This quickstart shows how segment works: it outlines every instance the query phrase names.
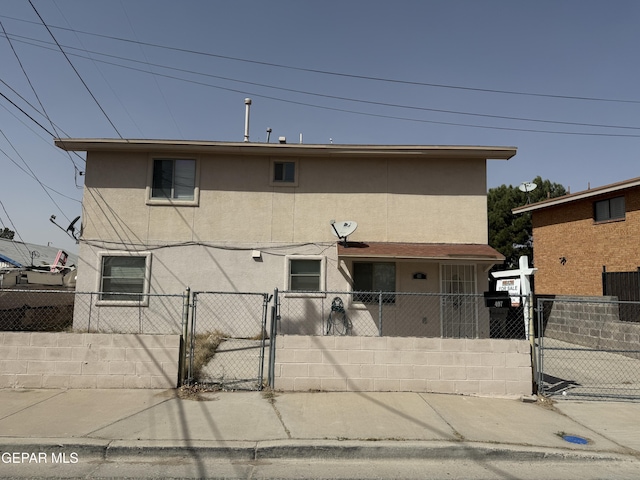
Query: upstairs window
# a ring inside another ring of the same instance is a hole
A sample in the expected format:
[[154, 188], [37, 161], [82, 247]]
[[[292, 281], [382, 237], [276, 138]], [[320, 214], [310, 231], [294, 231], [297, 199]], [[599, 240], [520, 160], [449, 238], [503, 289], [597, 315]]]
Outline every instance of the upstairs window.
[[193, 159], [153, 159], [153, 167], [151, 191], [151, 199], [164, 200], [178, 200], [195, 201], [196, 179], [196, 161]]
[[298, 164], [297, 160], [287, 160], [271, 159], [270, 176], [270, 186], [293, 187], [297, 186], [298, 178]]
[[605, 200], [594, 202], [594, 219], [596, 222], [600, 222], [612, 220], [618, 220], [625, 219], [625, 200], [623, 196]]
[[291, 183], [295, 181], [295, 162], [274, 162], [274, 182], [287, 182]]

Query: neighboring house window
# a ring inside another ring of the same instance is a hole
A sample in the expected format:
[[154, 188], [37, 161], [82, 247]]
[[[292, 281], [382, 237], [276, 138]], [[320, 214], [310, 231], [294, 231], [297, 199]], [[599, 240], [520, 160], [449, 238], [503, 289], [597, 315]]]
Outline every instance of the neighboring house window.
[[270, 185], [275, 186], [297, 186], [298, 176], [298, 166], [296, 160], [289, 160], [285, 161], [279, 160], [272, 160], [271, 165], [271, 172]]
[[625, 201], [624, 197], [616, 197], [610, 199], [594, 202], [594, 218], [596, 222], [620, 219], [625, 219]]
[[151, 254], [147, 253], [140, 254], [120, 253], [113, 254], [109, 253], [99, 253], [100, 267], [100, 278], [99, 283], [100, 301], [117, 302], [130, 302], [148, 304], [148, 297], [144, 295], [149, 291], [150, 262]]
[[151, 190], [151, 199], [165, 200], [182, 200], [191, 201], [195, 200], [196, 182], [196, 159], [153, 159], [153, 168]]
[[325, 257], [319, 256], [309, 256], [295, 255], [286, 257], [287, 273], [287, 289], [291, 291], [312, 292], [317, 292], [325, 289]]
[[[375, 294], [370, 292], [396, 292], [396, 268], [395, 263], [359, 262], [353, 263], [353, 288], [354, 292], [368, 292], [370, 293], [354, 293], [354, 300], [358, 302], [369, 303], [377, 303], [379, 300], [379, 294]], [[395, 303], [395, 295], [387, 293], [382, 296], [382, 303]]]

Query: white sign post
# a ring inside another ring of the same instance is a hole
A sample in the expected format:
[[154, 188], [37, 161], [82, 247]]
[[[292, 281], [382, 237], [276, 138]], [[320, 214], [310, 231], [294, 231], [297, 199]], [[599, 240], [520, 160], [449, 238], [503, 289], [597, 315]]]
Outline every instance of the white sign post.
[[[533, 305], [530, 278], [538, 269], [529, 267], [528, 258], [525, 254], [519, 258], [519, 269], [493, 272], [492, 276], [497, 279], [510, 279], [514, 280], [502, 282], [502, 289], [507, 290], [513, 295], [521, 295], [523, 302], [523, 309], [525, 336], [533, 345]], [[519, 283], [519, 292], [515, 288], [517, 283]], [[514, 281], [519, 279], [519, 282]]]

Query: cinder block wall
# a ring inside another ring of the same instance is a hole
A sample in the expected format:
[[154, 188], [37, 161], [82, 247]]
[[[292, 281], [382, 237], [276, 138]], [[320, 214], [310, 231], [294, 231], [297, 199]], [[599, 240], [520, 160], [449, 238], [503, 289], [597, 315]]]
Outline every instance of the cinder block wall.
[[0, 388], [173, 388], [177, 387], [180, 344], [180, 335], [95, 334], [84, 333], [15, 332], [0, 332]]
[[[640, 346], [640, 324], [619, 321], [618, 303], [603, 303], [601, 299], [610, 300], [614, 297], [597, 297], [590, 303], [586, 297], [580, 302], [557, 298], [552, 301], [543, 301], [542, 303], [546, 318], [545, 337], [552, 338], [574, 344], [596, 349], [627, 350], [632, 350], [637, 352]], [[640, 353], [620, 353], [633, 358], [640, 358]]]
[[303, 336], [286, 335], [276, 337], [275, 389], [294, 391], [396, 391], [471, 394], [494, 396], [532, 395], [532, 369], [529, 343], [523, 340], [471, 339], [452, 339], [407, 337]]

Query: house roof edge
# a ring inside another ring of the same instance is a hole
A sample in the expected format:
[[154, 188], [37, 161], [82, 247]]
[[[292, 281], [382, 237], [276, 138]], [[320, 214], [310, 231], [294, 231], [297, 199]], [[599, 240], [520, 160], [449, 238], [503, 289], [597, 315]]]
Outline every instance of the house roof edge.
[[526, 205], [512, 209], [513, 214], [517, 214], [539, 210], [580, 200], [616, 192], [639, 186], [640, 186], [640, 177], [631, 179], [586, 190]]
[[176, 140], [85, 138], [56, 138], [53, 143], [61, 149], [69, 151], [150, 151], [165, 152], [174, 151], [213, 152], [217, 153], [255, 155], [279, 153], [277, 155], [321, 156], [422, 156], [457, 157], [461, 156], [486, 159], [507, 160], [513, 157], [517, 152], [517, 147], [493, 146], [413, 145], [369, 145], [347, 144], [295, 144], [236, 142], [224, 142], [189, 140]]

